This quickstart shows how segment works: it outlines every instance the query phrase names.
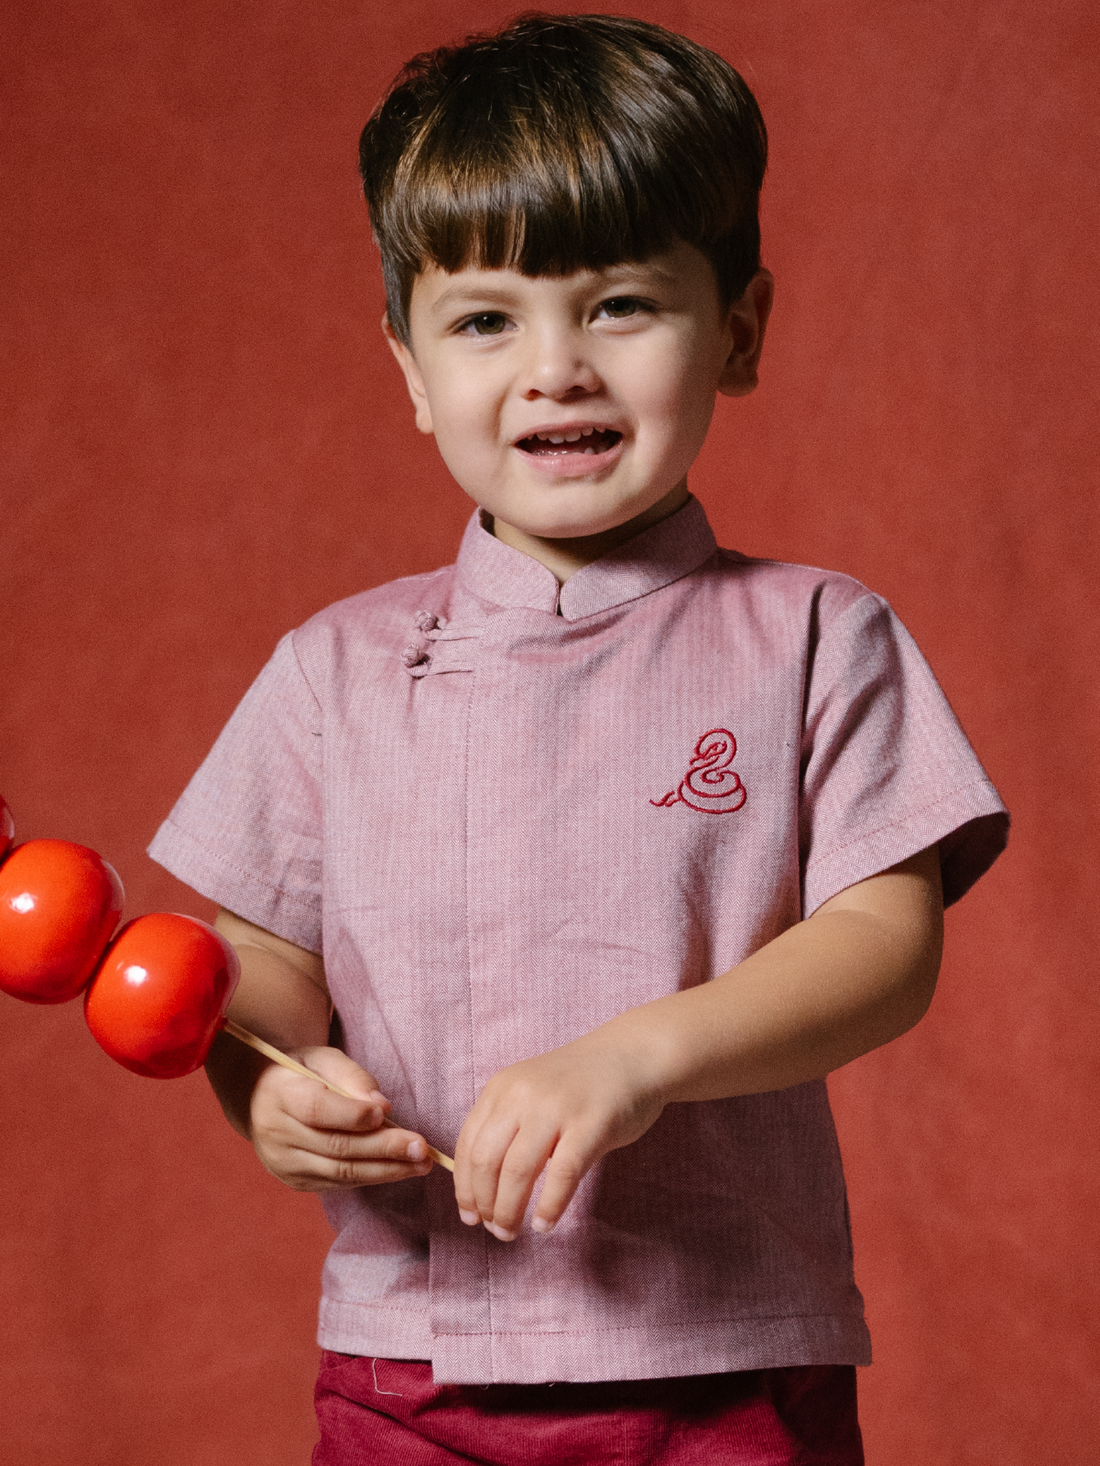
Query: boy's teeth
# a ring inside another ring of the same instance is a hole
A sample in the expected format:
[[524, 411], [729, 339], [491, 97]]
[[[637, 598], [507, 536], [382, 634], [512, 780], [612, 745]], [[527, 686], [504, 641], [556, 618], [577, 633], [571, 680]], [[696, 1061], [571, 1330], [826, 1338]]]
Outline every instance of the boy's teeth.
[[[576, 442], [582, 437], [589, 437], [597, 430], [592, 427], [588, 427], [560, 434], [539, 432], [534, 435], [539, 441], [547, 441], [554, 444], [560, 444], [564, 442]], [[601, 432], [607, 431], [601, 428]]]
[[589, 426], [559, 432], [541, 431], [533, 433], [527, 438], [519, 441], [519, 446], [528, 445], [527, 451], [538, 451], [539, 445], [544, 445], [548, 450], [581, 443], [582, 439], [590, 440], [584, 446], [570, 450], [584, 454], [597, 454], [605, 451], [620, 439], [622, 433], [601, 427]]

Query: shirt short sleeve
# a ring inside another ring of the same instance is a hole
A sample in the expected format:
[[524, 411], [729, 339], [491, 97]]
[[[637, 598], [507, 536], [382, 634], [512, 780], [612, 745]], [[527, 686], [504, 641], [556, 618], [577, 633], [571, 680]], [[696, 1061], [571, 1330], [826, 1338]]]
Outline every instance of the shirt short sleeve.
[[901, 622], [881, 598], [868, 592], [823, 626], [809, 668], [804, 725], [800, 838], [804, 877], [804, 914], [808, 915], [833, 895], [939, 842], [946, 905], [958, 900], [1002, 852], [1008, 836], [1008, 815], [923, 657]]
[[322, 744], [320, 707], [296, 657], [292, 633], [282, 640], [149, 847], [150, 856], [195, 889], [245, 919], [315, 953], [321, 950], [322, 880]]

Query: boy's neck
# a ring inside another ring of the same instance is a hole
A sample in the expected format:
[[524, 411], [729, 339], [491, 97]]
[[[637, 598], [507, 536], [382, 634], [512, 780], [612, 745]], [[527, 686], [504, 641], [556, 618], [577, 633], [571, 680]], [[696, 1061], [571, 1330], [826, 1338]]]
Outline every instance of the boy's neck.
[[619, 525], [592, 535], [564, 538], [545, 538], [532, 535], [495, 517], [485, 515], [486, 526], [498, 539], [543, 564], [563, 584], [579, 570], [599, 559], [653, 525], [677, 512], [687, 501], [690, 493], [684, 480], [667, 495], [642, 513]]

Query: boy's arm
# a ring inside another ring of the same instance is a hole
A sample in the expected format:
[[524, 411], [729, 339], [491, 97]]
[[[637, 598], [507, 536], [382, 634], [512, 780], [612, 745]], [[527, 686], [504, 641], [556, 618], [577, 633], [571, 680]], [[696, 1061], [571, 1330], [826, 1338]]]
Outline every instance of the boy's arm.
[[235, 1022], [362, 1098], [358, 1103], [326, 1090], [320, 1083], [275, 1065], [227, 1034], [218, 1034], [207, 1061], [207, 1074], [230, 1124], [252, 1143], [264, 1167], [296, 1190], [318, 1190], [389, 1182], [427, 1173], [431, 1166], [423, 1137], [406, 1130], [380, 1128], [389, 1106], [372, 1076], [328, 1042], [331, 1006], [321, 958], [223, 909], [214, 924], [238, 952], [242, 974], [228, 1012]]
[[532, 1225], [545, 1232], [560, 1218], [583, 1176], [603, 1154], [640, 1138], [670, 1102], [714, 1099], [781, 1089], [818, 1078], [910, 1029], [927, 1010], [936, 984], [942, 947], [942, 899], [938, 850], [934, 847], [829, 899], [808, 919], [792, 927], [737, 966], [711, 981], [635, 1008], [560, 1049], [506, 1068], [489, 1081], [467, 1119], [456, 1148], [456, 1197], [465, 1222], [483, 1221], [496, 1236], [510, 1241], [518, 1232], [535, 1180], [545, 1167], [546, 1176]]

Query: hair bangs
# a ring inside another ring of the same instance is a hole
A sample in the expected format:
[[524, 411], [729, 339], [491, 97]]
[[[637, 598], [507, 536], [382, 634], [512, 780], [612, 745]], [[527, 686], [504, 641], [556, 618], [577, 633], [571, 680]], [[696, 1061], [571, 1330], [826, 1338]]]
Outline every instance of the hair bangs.
[[670, 245], [676, 230], [671, 221], [658, 217], [661, 212], [641, 204], [645, 196], [602, 150], [577, 147], [571, 138], [562, 146], [547, 148], [531, 133], [495, 156], [482, 154], [471, 164], [454, 168], [446, 155], [415, 159], [398, 188], [390, 225], [402, 242], [407, 263], [432, 264], [450, 273], [469, 266], [488, 269], [515, 268], [528, 275], [567, 275], [586, 268], [599, 268], [626, 258], [642, 258]]

